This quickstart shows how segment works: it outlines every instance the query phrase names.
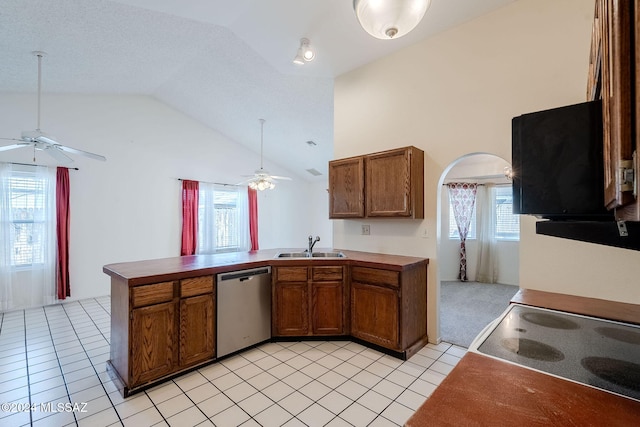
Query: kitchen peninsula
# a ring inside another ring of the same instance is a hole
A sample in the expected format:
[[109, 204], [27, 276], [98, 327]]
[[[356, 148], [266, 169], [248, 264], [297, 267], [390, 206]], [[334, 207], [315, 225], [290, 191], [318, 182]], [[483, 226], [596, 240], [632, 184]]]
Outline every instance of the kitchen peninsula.
[[272, 272], [271, 293], [272, 340], [321, 337], [335, 339], [351, 339], [403, 359], [409, 358], [427, 343], [427, 273], [428, 259], [413, 257], [342, 250], [343, 257], [277, 257], [283, 250], [262, 250], [252, 252], [186, 256], [106, 265], [102, 269], [111, 279], [111, 348], [109, 366], [125, 385], [124, 396], [216, 360], [217, 291], [216, 274], [270, 266]]

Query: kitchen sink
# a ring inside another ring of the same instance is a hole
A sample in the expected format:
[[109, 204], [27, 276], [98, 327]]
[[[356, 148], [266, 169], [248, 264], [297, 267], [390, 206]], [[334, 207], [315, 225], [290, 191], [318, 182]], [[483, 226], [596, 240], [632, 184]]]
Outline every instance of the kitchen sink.
[[281, 252], [276, 255], [276, 258], [306, 258], [308, 257], [308, 253], [306, 252]]
[[[310, 258], [309, 253], [307, 252], [279, 252], [274, 258]], [[314, 252], [311, 254], [311, 258], [345, 258], [346, 256], [341, 252]]]
[[320, 257], [329, 258], [342, 258], [347, 257], [341, 252], [313, 252], [311, 257], [317, 257], [322, 258]]

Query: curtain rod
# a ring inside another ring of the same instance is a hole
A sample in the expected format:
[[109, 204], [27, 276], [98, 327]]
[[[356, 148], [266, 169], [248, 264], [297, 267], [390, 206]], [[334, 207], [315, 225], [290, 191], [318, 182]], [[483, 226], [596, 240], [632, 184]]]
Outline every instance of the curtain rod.
[[[14, 162], [5, 162], [5, 163], [17, 165], [28, 166], [35, 166], [33, 167], [42, 166], [48, 167], [50, 166], [34, 164], [30, 164]], [[67, 169], [74, 170], [79, 170], [79, 168], [73, 168], [67, 167]], [[65, 167], [63, 166], [58, 166], [61, 167]]]
[[[469, 184], [476, 184], [478, 186], [484, 186], [488, 184], [483, 184], [467, 182], [451, 182], [451, 185], [452, 184], [456, 183]], [[448, 186], [450, 183], [443, 183], [442, 186]], [[504, 185], [506, 185], [505, 183]]]
[[[489, 184], [480, 183], [462, 182], [450, 182], [453, 183], [474, 184], [475, 184], [479, 186], [485, 186]], [[507, 183], [491, 183], [492, 185], [497, 186], [510, 186], [513, 184]], [[449, 183], [443, 183], [442, 186], [448, 186]]]
[[[203, 181], [193, 180], [189, 180], [191, 181], [195, 181], [210, 184], [226, 186], [240, 186], [236, 184], [231, 184], [212, 182]], [[186, 180], [188, 179], [178, 178], [177, 179], [177, 180], [182, 181]]]

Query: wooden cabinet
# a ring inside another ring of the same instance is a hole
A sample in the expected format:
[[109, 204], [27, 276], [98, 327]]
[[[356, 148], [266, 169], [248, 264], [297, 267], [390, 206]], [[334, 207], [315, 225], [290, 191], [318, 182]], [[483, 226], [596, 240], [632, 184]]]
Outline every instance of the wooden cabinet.
[[615, 209], [617, 220], [640, 221], [640, 207], [637, 195], [638, 150], [640, 114], [639, 102], [640, 72], [640, 48], [637, 41], [640, 36], [640, 13], [638, 9], [639, 0], [596, 0], [587, 93], [588, 100], [602, 98], [603, 114], [603, 128], [605, 191], [604, 205], [610, 210]]
[[215, 351], [215, 333], [216, 325], [213, 292], [213, 276], [203, 276], [194, 278], [184, 279], [180, 281], [180, 350], [180, 367], [186, 367], [204, 361], [213, 359]]
[[273, 267], [273, 290], [274, 312], [272, 316], [273, 336], [338, 335], [346, 334], [345, 326], [344, 295], [345, 290], [344, 281], [344, 266], [297, 266], [295, 267]]
[[365, 341], [398, 352], [402, 358], [408, 358], [427, 343], [426, 307], [427, 301], [426, 264], [416, 264], [401, 271], [355, 266], [351, 267], [351, 335]]
[[399, 301], [399, 291], [384, 286], [353, 282], [351, 286], [352, 295], [351, 320], [352, 335], [368, 342], [392, 349], [398, 349]]
[[309, 331], [309, 319], [308, 306], [309, 298], [307, 278], [307, 267], [277, 267], [272, 270], [274, 275], [274, 292], [273, 297], [275, 313], [278, 314], [272, 317], [273, 325], [273, 334], [279, 336], [301, 336], [308, 335]]
[[131, 375], [131, 385], [142, 384], [169, 374], [173, 371], [176, 359], [176, 351], [178, 347], [178, 342], [175, 325], [176, 302], [168, 302], [145, 307], [137, 308], [132, 311], [132, 327], [131, 354], [132, 358]]
[[[124, 305], [112, 311], [112, 334], [115, 330], [118, 336], [112, 341], [110, 365], [114, 368], [125, 385], [124, 393], [125, 397], [133, 390], [150, 385], [168, 376], [213, 359], [215, 355], [215, 320], [213, 276], [198, 277], [125, 288], [117, 279], [112, 279], [112, 302]], [[122, 339], [125, 332], [128, 340]]]
[[407, 147], [368, 155], [365, 162], [366, 190], [366, 217], [399, 217], [424, 218], [424, 152], [414, 147]]
[[394, 217], [424, 218], [424, 152], [416, 147], [406, 147], [367, 155], [331, 161], [329, 167], [330, 218]]
[[344, 278], [344, 267], [340, 266], [316, 266], [310, 267], [311, 277], [311, 313], [312, 335], [342, 335], [346, 333], [345, 326], [345, 320], [346, 314], [344, 308], [345, 293]]
[[329, 198], [330, 218], [364, 218], [364, 157], [356, 157], [354, 158], [343, 159], [329, 162]]

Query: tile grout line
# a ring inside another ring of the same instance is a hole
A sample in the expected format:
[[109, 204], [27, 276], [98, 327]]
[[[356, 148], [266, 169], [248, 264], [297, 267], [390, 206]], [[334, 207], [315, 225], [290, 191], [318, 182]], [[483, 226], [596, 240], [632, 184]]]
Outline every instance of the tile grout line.
[[[23, 310], [23, 328], [24, 334], [25, 356], [25, 362], [27, 377], [27, 389], [28, 393], [29, 407], [31, 408], [32, 403], [31, 394], [31, 378], [29, 368], [28, 343], [27, 337], [26, 316], [26, 310]], [[34, 424], [33, 423], [33, 415], [32, 411], [29, 411], [29, 417], [30, 425]]]

